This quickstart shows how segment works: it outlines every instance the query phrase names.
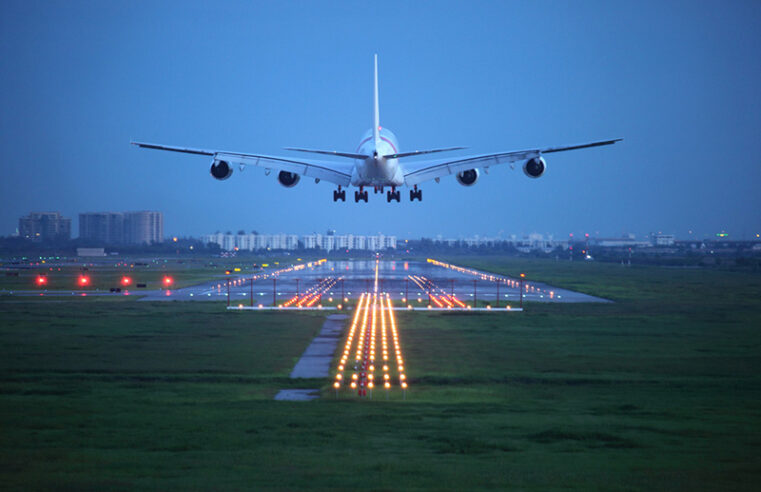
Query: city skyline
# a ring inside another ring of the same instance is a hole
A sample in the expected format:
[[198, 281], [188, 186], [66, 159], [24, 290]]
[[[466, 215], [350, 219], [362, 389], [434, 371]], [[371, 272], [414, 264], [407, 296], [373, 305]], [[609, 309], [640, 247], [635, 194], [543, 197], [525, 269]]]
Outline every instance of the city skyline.
[[[457, 240], [473, 238], [491, 238], [503, 240], [535, 234], [557, 239], [588, 236], [599, 238], [625, 238], [631, 236], [641, 239], [657, 234], [670, 234], [681, 240], [697, 239], [728, 238], [736, 240], [752, 240], [761, 239], [761, 231], [745, 230], [739, 233], [723, 229], [702, 234], [692, 230], [672, 231], [659, 229], [642, 232], [635, 232], [621, 227], [619, 231], [608, 232], [588, 229], [572, 232], [554, 232], [537, 229], [525, 231], [505, 230], [476, 232], [471, 234], [463, 233], [453, 235], [435, 231], [431, 234], [413, 235], [396, 234], [391, 231], [376, 231], [363, 232], [352, 230], [335, 229], [330, 227], [322, 230], [295, 231], [284, 228], [275, 231], [262, 229], [257, 227], [246, 227], [214, 228], [214, 232], [205, 231], [199, 234], [171, 231], [164, 232], [164, 220], [162, 211], [143, 211], [116, 212], [108, 211], [84, 212], [74, 215], [78, 222], [59, 211], [33, 212], [29, 214], [57, 214], [69, 222], [70, 231], [79, 231], [77, 238], [88, 239], [96, 238], [87, 234], [82, 235], [82, 216], [144, 214], [160, 214], [159, 230], [153, 232], [152, 238], [168, 239], [174, 237], [185, 237], [198, 238], [208, 235], [221, 233], [226, 234], [237, 234], [240, 230], [247, 234], [253, 233], [263, 235], [282, 234], [302, 236], [311, 234], [336, 233], [361, 236], [378, 235], [390, 235], [412, 239], [423, 238]], [[109, 237], [104, 242], [117, 244], [123, 241]], [[14, 231], [6, 236], [23, 235], [18, 227]], [[23, 216], [17, 219], [17, 224], [28, 216]]]

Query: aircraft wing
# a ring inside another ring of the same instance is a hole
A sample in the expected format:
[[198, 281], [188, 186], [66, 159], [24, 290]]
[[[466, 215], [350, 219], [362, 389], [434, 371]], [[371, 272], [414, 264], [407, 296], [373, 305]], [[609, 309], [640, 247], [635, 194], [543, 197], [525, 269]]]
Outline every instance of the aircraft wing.
[[540, 157], [542, 154], [572, 150], [613, 144], [623, 139], [618, 138], [610, 140], [574, 145], [541, 149], [533, 149], [507, 152], [428, 161], [420, 161], [412, 163], [404, 163], [404, 176], [406, 185], [411, 186], [433, 179], [462, 172], [469, 169], [482, 168]]
[[216, 161], [225, 161], [243, 166], [254, 166], [262, 168], [299, 174], [299, 175], [327, 181], [339, 185], [348, 186], [350, 182], [353, 164], [337, 162], [308, 160], [298, 160], [285, 157], [272, 156], [215, 150], [196, 149], [139, 142], [132, 142], [133, 145], [144, 148], [200, 155], [211, 156]]

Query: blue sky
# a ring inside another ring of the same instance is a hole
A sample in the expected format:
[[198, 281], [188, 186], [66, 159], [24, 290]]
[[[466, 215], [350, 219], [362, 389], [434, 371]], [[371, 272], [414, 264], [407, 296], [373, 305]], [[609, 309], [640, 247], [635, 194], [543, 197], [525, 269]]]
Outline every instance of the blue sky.
[[[408, 237], [441, 234], [448, 237], [537, 232], [560, 234], [588, 232], [606, 236], [657, 231], [702, 237], [725, 229], [735, 238], [761, 233], [761, 2], [218, 2], [5, 2], [0, 3], [0, 142], [5, 153], [0, 190], [0, 235], [14, 232], [19, 217], [33, 210], [58, 210], [73, 218], [85, 211], [154, 209], [165, 212], [165, 234], [196, 235], [219, 230], [308, 233], [333, 229], [345, 233], [385, 233]], [[616, 146], [550, 155], [545, 177], [531, 181], [518, 169], [494, 168], [473, 187], [461, 187], [452, 178], [424, 185], [424, 202], [389, 203], [371, 193], [370, 204], [332, 203], [332, 185], [305, 180], [288, 190], [258, 169], [249, 169], [221, 183], [208, 176], [208, 158], [135, 149], [129, 140], [289, 156], [281, 147], [296, 146], [352, 151], [371, 122], [371, 65], [377, 51], [380, 65], [381, 124], [395, 131], [404, 150], [463, 145], [476, 154], [557, 145], [623, 136], [626, 140]]]

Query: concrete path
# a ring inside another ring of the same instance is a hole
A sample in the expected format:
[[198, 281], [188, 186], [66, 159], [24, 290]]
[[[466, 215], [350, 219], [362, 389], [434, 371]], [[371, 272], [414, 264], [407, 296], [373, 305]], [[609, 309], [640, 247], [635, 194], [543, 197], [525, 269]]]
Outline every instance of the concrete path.
[[319, 398], [319, 390], [313, 389], [290, 389], [286, 390], [280, 390], [273, 399], [281, 401], [307, 401]]
[[[335, 314], [327, 317], [319, 333], [305, 351], [290, 374], [290, 378], [325, 378], [329, 376], [330, 364], [342, 334], [347, 315]], [[279, 391], [275, 396], [275, 400], [286, 401], [306, 401], [315, 399], [319, 397], [319, 390], [313, 389], [288, 389]]]
[[291, 378], [325, 378], [329, 376], [330, 364], [342, 334], [345, 322], [348, 316], [336, 314], [328, 316], [319, 333], [305, 351], [295, 366], [290, 375]]

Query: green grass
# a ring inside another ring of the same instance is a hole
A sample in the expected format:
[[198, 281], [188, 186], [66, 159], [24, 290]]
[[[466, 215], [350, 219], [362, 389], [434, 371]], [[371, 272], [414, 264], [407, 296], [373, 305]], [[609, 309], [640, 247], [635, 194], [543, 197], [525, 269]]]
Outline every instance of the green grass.
[[[761, 284], [759, 276], [734, 272], [637, 268], [585, 263], [566, 265], [537, 261], [459, 259], [458, 263], [510, 274], [517, 268], [531, 278], [617, 300], [614, 304], [529, 305], [523, 314], [398, 313], [398, 322], [410, 385], [406, 401], [394, 390], [388, 402], [378, 390], [373, 401], [334, 395], [327, 381], [292, 381], [286, 376], [321, 325], [324, 313], [224, 313], [222, 303], [155, 303], [85, 299], [65, 300], [0, 300], [0, 477], [5, 488], [152, 489], [434, 488], [439, 489], [509, 488], [529, 490], [757, 490], [761, 481]], [[323, 399], [312, 402], [276, 402], [271, 399], [279, 388], [322, 388]]]
[[[250, 275], [255, 271], [259, 274], [260, 268], [254, 269], [252, 265], [268, 264], [264, 271], [272, 271], [295, 264], [310, 262], [313, 258], [282, 258], [262, 259], [254, 257], [246, 258], [183, 259], [179, 258], [155, 259], [116, 257], [112, 259], [106, 258], [75, 258], [66, 263], [52, 262], [42, 259], [30, 260], [21, 265], [17, 264], [0, 264], [3, 271], [0, 275], [0, 292], [7, 290], [28, 290], [44, 292], [46, 290], [107, 290], [113, 287], [125, 288], [121, 283], [122, 278], [126, 276], [133, 282], [126, 288], [137, 293], [141, 290], [136, 287], [138, 283], [146, 285], [145, 289], [155, 289], [164, 288], [163, 280], [167, 275], [172, 279], [171, 288], [181, 288], [216, 279], [223, 280], [228, 270], [232, 272], [232, 276]], [[89, 277], [89, 284], [83, 287], [77, 282], [82, 275]], [[44, 274], [48, 282], [43, 286], [37, 285], [37, 277]]]

